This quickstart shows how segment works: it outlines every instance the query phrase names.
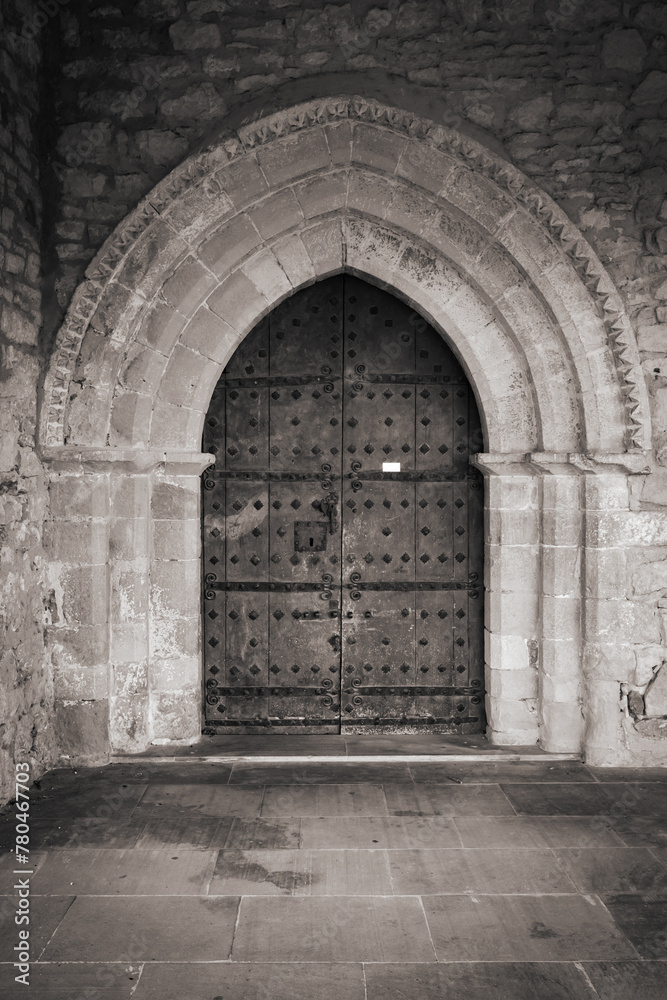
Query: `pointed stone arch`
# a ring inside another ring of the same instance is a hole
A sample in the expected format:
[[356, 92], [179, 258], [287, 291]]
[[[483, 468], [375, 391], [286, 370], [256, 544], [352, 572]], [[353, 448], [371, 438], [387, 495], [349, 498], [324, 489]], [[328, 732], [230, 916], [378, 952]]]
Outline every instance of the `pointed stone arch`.
[[[146, 477], [145, 506], [153, 502], [155, 522], [175, 520], [192, 535], [196, 475], [208, 460], [199, 454], [203, 416], [218, 376], [239, 341], [275, 304], [310, 282], [346, 268], [401, 295], [441, 331], [461, 360], [475, 389], [485, 426], [487, 452], [477, 460], [487, 473], [490, 515], [488, 652], [491, 729], [503, 742], [542, 742], [557, 749], [580, 745], [583, 706], [599, 695], [583, 691], [580, 563], [562, 595], [558, 567], [542, 560], [544, 522], [565, 504], [582, 511], [586, 475], [642, 470], [651, 443], [647, 399], [632, 329], [611, 279], [579, 232], [551, 200], [502, 157], [451, 129], [362, 97], [333, 97], [294, 107], [223, 135], [162, 181], [104, 244], [77, 290], [58, 338], [45, 382], [40, 434], [43, 455], [58, 475], [87, 468], [111, 494]], [[113, 649], [108, 660], [113, 744], [126, 746], [196, 732], [197, 638], [192, 626], [183, 652], [185, 686], [166, 686], [151, 665], [163, 658], [178, 617], [168, 581], [178, 531], [170, 525], [156, 566], [145, 556], [154, 608], [125, 642], [124, 664], [142, 663], [130, 698], [127, 680], [116, 682]], [[571, 617], [567, 627], [546, 635], [537, 621], [538, 610], [559, 596]], [[162, 516], [168, 496], [180, 496], [185, 507], [176, 517]], [[526, 595], [522, 614], [512, 614], [508, 595]], [[578, 548], [581, 522], [568, 541], [551, 548]], [[555, 593], [544, 593], [545, 572], [554, 574]], [[198, 568], [188, 568], [196, 587], [187, 602], [198, 596]], [[187, 710], [174, 707], [187, 688]], [[112, 623], [112, 634], [122, 635], [123, 622]]]

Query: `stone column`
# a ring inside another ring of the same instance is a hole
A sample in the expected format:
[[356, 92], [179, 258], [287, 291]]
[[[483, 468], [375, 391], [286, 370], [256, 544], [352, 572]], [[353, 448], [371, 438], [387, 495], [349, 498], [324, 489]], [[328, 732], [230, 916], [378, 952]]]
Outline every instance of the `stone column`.
[[659, 619], [652, 609], [630, 600], [626, 555], [636, 533], [641, 534], [642, 524], [630, 510], [628, 475], [647, 473], [646, 458], [642, 453], [598, 456], [594, 459], [571, 456], [584, 473], [585, 543], [584, 653], [583, 660], [584, 682], [585, 758], [588, 763], [598, 765], [619, 763], [623, 753], [621, 685], [634, 676], [636, 644], [660, 642]]
[[550, 752], [580, 753], [583, 735], [581, 656], [583, 529], [583, 484], [581, 472], [570, 464], [567, 455], [535, 454], [530, 455], [532, 465], [540, 471], [540, 527], [541, 563], [539, 698], [540, 728], [540, 745]]
[[492, 742], [502, 745], [529, 745], [537, 742], [539, 736], [537, 703], [538, 683], [539, 541], [539, 482], [524, 456], [479, 455], [473, 460], [485, 475], [485, 650], [487, 733]]
[[65, 449], [49, 449], [61, 453], [43, 455], [49, 474], [50, 517], [44, 528], [45, 547], [49, 557], [47, 569], [50, 599], [45, 618], [48, 644], [53, 664], [56, 734], [62, 756], [74, 763], [82, 759], [92, 762], [105, 762], [109, 749], [109, 581], [108, 556], [109, 532], [109, 477], [100, 469], [85, 469], [79, 455], [64, 455]]
[[110, 472], [110, 521], [109, 564], [111, 581], [110, 604], [110, 744], [113, 751], [137, 752], [147, 747], [151, 737], [148, 688], [148, 608], [150, 533], [150, 478], [153, 461], [144, 468], [133, 468], [121, 462]]
[[202, 596], [201, 547], [201, 471], [212, 462], [212, 456], [199, 453], [167, 453], [166, 461], [153, 471], [151, 486], [152, 541], [150, 571], [149, 664], [149, 695], [152, 741], [156, 743], [198, 739], [201, 732], [202, 718], [201, 608]]

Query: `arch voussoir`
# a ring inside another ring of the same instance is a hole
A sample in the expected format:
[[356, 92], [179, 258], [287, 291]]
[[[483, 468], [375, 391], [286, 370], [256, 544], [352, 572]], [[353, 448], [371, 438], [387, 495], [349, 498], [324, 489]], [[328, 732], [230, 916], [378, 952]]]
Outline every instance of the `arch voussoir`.
[[[539, 738], [558, 749], [578, 750], [581, 738], [580, 684], [585, 634], [579, 628], [584, 581], [580, 549], [589, 475], [637, 468], [650, 444], [650, 421], [636, 344], [620, 297], [599, 261], [563, 212], [507, 161], [455, 131], [358, 97], [335, 97], [303, 105], [227, 133], [173, 171], [108, 239], [74, 295], [46, 377], [40, 428], [41, 447], [57, 471], [88, 460], [90, 473], [109, 480], [110, 509], [120, 510], [125, 477], [138, 486], [135, 507], [167, 537], [169, 520], [193, 522], [201, 470], [211, 458], [199, 453], [203, 422], [216, 381], [235, 348], [262, 317], [292, 293], [326, 276], [348, 270], [402, 297], [446, 338], [473, 384], [484, 426], [486, 452], [476, 458], [486, 477], [489, 518], [487, 653], [490, 731], [503, 743], [529, 743]], [[146, 554], [123, 556], [150, 592], [140, 661], [149, 678], [136, 731], [161, 738], [195, 735], [177, 728], [171, 694], [163, 696], [164, 663], [177, 642], [182, 693], [192, 718], [198, 693], [197, 552], [187, 554], [187, 614], [178, 611], [179, 555], [164, 544], [152, 565]], [[117, 745], [136, 748], [136, 740], [124, 733], [120, 707], [110, 727]], [[566, 543], [559, 542], [560, 516], [572, 510]], [[117, 581], [127, 571], [109, 536]], [[554, 623], [558, 612], [577, 634], [563, 636]], [[118, 610], [110, 606], [104, 628], [119, 629]], [[539, 656], [543, 655], [549, 678], [538, 686]], [[541, 606], [549, 610], [541, 633], [537, 624]], [[557, 589], [571, 568], [567, 594]], [[121, 705], [121, 695], [111, 690], [111, 705]], [[191, 522], [182, 537], [198, 537]]]

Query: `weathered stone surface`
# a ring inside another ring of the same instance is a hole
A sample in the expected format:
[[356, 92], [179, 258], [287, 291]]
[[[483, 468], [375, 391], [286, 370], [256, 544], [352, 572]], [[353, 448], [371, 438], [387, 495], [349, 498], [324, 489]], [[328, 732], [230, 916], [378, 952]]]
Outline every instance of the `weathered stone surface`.
[[655, 591], [660, 591], [667, 590], [667, 561], [661, 560], [662, 561], [652, 562], [643, 566], [633, 574], [632, 583], [634, 593], [639, 594], [646, 594]]
[[169, 31], [173, 46], [176, 51], [186, 51], [217, 48], [221, 42], [220, 30], [217, 25], [183, 21], [178, 21], [170, 26]]
[[640, 34], [636, 29], [616, 30], [604, 36], [602, 48], [602, 59], [605, 66], [614, 69], [620, 69], [632, 72], [637, 72], [641, 70], [648, 51]]
[[88, 763], [102, 763], [107, 761], [109, 752], [108, 713], [108, 702], [103, 700], [74, 704], [56, 703], [55, 727], [59, 746], [64, 757], [68, 758], [72, 764], [82, 759]]
[[637, 647], [635, 651], [636, 661], [633, 683], [639, 687], [643, 687], [649, 683], [653, 678], [656, 672], [660, 667], [665, 657], [665, 650], [663, 646], [657, 645], [650, 645], [652, 646]]
[[664, 102], [667, 89], [667, 73], [655, 70], [651, 72], [633, 92], [631, 96], [632, 103], [638, 105], [647, 105], [656, 104]]
[[211, 121], [215, 119], [222, 119], [227, 110], [227, 106], [211, 82], [190, 86], [181, 96], [164, 100], [161, 104], [160, 109], [167, 118], [180, 123], [188, 123], [193, 120]]
[[224, 58], [213, 56], [207, 56], [204, 61], [204, 72], [211, 76], [228, 78], [240, 70], [241, 64], [239, 57]]
[[158, 166], [173, 165], [184, 156], [188, 149], [188, 140], [169, 130], [144, 130], [137, 133], [137, 144], [141, 154], [147, 161]]
[[[640, 350], [650, 352], [659, 353], [663, 353], [667, 347], [667, 324], [657, 324], [640, 329], [638, 336], [638, 343]], [[667, 286], [665, 291], [667, 294]]]
[[140, 0], [135, 9], [138, 15], [149, 18], [153, 22], [159, 23], [169, 21], [179, 16], [179, 7], [178, 0]]
[[645, 715], [650, 718], [661, 717], [667, 717], [667, 672], [664, 661], [654, 679], [647, 689], [644, 694]]
[[509, 116], [511, 122], [515, 123], [523, 129], [529, 132], [537, 131], [545, 127], [554, 107], [553, 97], [549, 94], [545, 94], [524, 103], [520, 104]]
[[199, 510], [199, 493], [193, 489], [167, 481], [158, 481], [154, 484], [151, 496], [151, 508], [154, 519], [174, 519], [179, 520], [197, 518]]

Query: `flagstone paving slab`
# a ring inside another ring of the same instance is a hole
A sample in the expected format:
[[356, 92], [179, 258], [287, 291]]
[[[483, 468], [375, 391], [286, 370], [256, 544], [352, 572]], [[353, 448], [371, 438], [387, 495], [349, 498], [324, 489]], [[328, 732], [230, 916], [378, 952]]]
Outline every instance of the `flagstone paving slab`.
[[[74, 895], [50, 896], [34, 896], [30, 897], [30, 924], [28, 928], [30, 932], [30, 952], [32, 961], [39, 959], [52, 936], [74, 902]], [[14, 924], [14, 916], [16, 909], [16, 896], [1, 896], [0, 901], [0, 912], [3, 918], [3, 931], [0, 935], [0, 962], [15, 962], [13, 948], [18, 942], [18, 932], [20, 927]]]
[[225, 840], [219, 847], [244, 850], [261, 849], [288, 849], [300, 847], [302, 820], [289, 818], [269, 819], [246, 819], [235, 817]]
[[78, 819], [67, 829], [70, 835], [62, 839], [62, 844], [49, 843], [49, 846], [61, 846], [66, 849], [99, 847], [121, 849], [131, 849], [138, 845], [138, 841], [144, 826], [143, 822], [135, 820], [130, 816], [112, 816], [108, 818]]
[[230, 779], [230, 786], [239, 783], [250, 785], [305, 784], [320, 784], [377, 783], [390, 781], [411, 783], [411, 775], [407, 764], [359, 763], [347, 763], [341, 761], [331, 763], [319, 762], [281, 765], [277, 768], [275, 764], [256, 764], [245, 762], [235, 764]]
[[261, 813], [262, 817], [343, 816], [371, 816], [386, 815], [387, 807], [381, 785], [363, 784], [325, 784], [321, 785], [299, 785], [271, 786], [266, 788]]
[[589, 849], [557, 849], [554, 854], [579, 891], [586, 893], [641, 893], [644, 898], [667, 898], [667, 869], [645, 848], [593, 848]]
[[638, 955], [599, 898], [571, 895], [520, 895], [424, 896], [423, 901], [429, 926], [439, 961], [565, 961], [635, 959]]
[[235, 961], [302, 962], [378, 962], [395, 961], [409, 963], [435, 961], [435, 955], [420, 900], [416, 897], [308, 897], [300, 898], [244, 897], [242, 901], [232, 956]]
[[603, 783], [610, 782], [621, 782], [642, 783], [656, 782], [667, 783], [667, 767], [626, 768], [616, 767], [592, 767], [587, 767], [596, 780]]
[[22, 871], [16, 874], [19, 869], [25, 869], [33, 873], [37, 872], [48, 856], [46, 851], [34, 851], [30, 853], [29, 864], [25, 865], [17, 863], [15, 851], [0, 854], [0, 895], [11, 895], [18, 879], [29, 877]]
[[659, 782], [646, 782], [618, 783], [606, 782], [602, 786], [612, 802], [612, 815], [621, 814], [633, 816], [648, 816], [659, 817], [667, 822], [667, 784]]
[[259, 815], [263, 794], [262, 788], [208, 784], [155, 784], [149, 786], [134, 813], [133, 818], [159, 813], [172, 816], [179, 814], [218, 817], [238, 816], [251, 817]]
[[583, 968], [601, 1000], [664, 1000], [666, 994], [667, 970], [664, 963], [647, 961], [648, 962], [614, 962], [584, 963]]
[[454, 963], [412, 966], [389, 964], [364, 966], [368, 1000], [426, 1000], [462, 998], [466, 1000], [595, 1000], [583, 976], [573, 963]]
[[160, 816], [148, 819], [146, 823], [140, 826], [140, 831], [135, 846], [141, 850], [162, 848], [167, 846], [187, 850], [204, 850], [223, 847], [230, 832], [233, 821], [232, 817], [219, 818], [196, 815], [179, 815], [173, 816]]
[[329, 996], [339, 1000], [365, 1000], [363, 967], [359, 964], [297, 964], [281, 963], [275, 964], [245, 963], [165, 964], [144, 965], [133, 1000], [208, 1000], [215, 997], [222, 997], [226, 1000], [309, 1000]]
[[534, 784], [502, 783], [501, 787], [517, 814], [534, 815], [573, 815], [577, 816], [598, 815], [607, 815], [612, 811], [613, 801], [608, 792], [608, 786], [592, 785], [581, 783], [538, 783]]
[[78, 895], [120, 895], [167, 896], [204, 894], [212, 875], [217, 852], [163, 848], [159, 850], [82, 849], [77, 851], [64, 850], [52, 852], [31, 880], [31, 891], [44, 895], [70, 893]]
[[[8, 974], [3, 977], [2, 990], [3, 1000], [24, 1000], [27, 996], [32, 1000], [86, 1000], [98, 997], [102, 1000], [129, 1000], [137, 986], [142, 970], [141, 965], [70, 963], [36, 963], [31, 966], [28, 987], [14, 981], [13, 976]], [[0, 966], [0, 977], [3, 970]]]
[[648, 816], [611, 816], [609, 820], [611, 827], [627, 846], [638, 847], [656, 847], [667, 846], [667, 824], [658, 817]]
[[302, 817], [301, 822], [301, 848], [306, 849], [325, 849], [386, 848], [391, 849], [416, 847], [429, 848], [454, 848], [463, 846], [459, 835], [452, 819], [439, 816], [404, 817], [400, 816], [378, 816], [374, 817]]
[[88, 787], [84, 781], [78, 788], [75, 784], [70, 784], [62, 789], [46, 790], [31, 795], [30, 802], [31, 817], [33, 821], [67, 817], [72, 818], [93, 820], [128, 817], [142, 797], [147, 786], [145, 783], [118, 783], [113, 781], [106, 784], [93, 784]]
[[621, 931], [632, 943], [641, 957], [650, 960], [667, 959], [667, 901], [644, 900], [640, 897], [625, 894], [603, 897], [605, 903]]
[[225, 850], [220, 852], [209, 890], [211, 894], [266, 895], [329, 895], [333, 896], [368, 895], [392, 895], [392, 884], [386, 851], [353, 850], [333, 851], [320, 850], [278, 851], [247, 851]]
[[576, 761], [553, 762], [505, 761], [496, 762], [488, 761], [477, 761], [473, 764], [437, 762], [409, 763], [410, 772], [415, 782], [443, 782], [455, 780], [465, 784], [489, 783], [560, 782], [595, 783], [595, 779], [586, 766]]
[[239, 897], [212, 897], [80, 896], [75, 899], [45, 949], [42, 958], [51, 961], [81, 961], [83, 956], [89, 962], [191, 961], [223, 961], [229, 959], [239, 904]]
[[388, 853], [394, 894], [417, 894], [422, 895], [472, 893], [498, 894], [515, 893], [568, 893], [576, 891], [573, 884], [549, 850], [470, 850], [447, 849], [443, 850], [395, 850]]
[[448, 816], [471, 815], [480, 816], [491, 815], [515, 815], [510, 801], [498, 785], [469, 785], [437, 784], [433, 783], [406, 785], [385, 784], [384, 788], [389, 814], [399, 816], [413, 816], [436, 815]]
[[603, 847], [621, 847], [625, 846], [620, 836], [613, 830], [607, 817], [578, 817], [560, 816], [538, 817], [522, 816], [466, 817], [456, 816], [453, 821], [460, 836], [464, 847], [473, 849], [510, 847], [515, 848]]

